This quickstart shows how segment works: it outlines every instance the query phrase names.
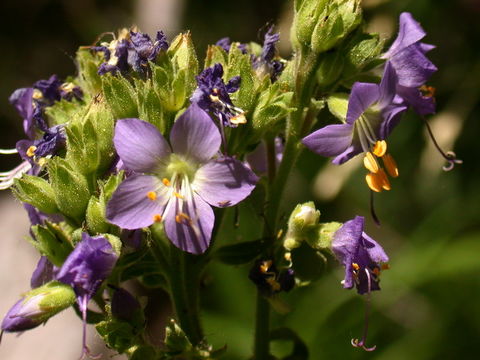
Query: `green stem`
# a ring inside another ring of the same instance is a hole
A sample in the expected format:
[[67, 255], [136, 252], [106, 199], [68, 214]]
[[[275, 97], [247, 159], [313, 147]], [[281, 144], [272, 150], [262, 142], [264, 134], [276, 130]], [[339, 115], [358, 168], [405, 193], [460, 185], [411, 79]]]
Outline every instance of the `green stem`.
[[270, 351], [269, 345], [270, 341], [269, 327], [270, 315], [270, 306], [266, 298], [259, 292], [257, 292], [256, 313], [255, 335], [254, 352], [254, 360], [265, 360], [269, 359]]

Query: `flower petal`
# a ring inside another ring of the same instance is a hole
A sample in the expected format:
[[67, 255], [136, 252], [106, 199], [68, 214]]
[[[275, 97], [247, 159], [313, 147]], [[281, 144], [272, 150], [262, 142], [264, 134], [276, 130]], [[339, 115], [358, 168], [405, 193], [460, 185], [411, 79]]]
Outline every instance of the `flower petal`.
[[351, 145], [353, 137], [353, 125], [349, 124], [335, 124], [326, 126], [314, 132], [302, 139], [302, 143], [312, 151], [320, 155], [327, 157], [337, 156], [346, 150]]
[[134, 118], [120, 119], [115, 126], [114, 144], [118, 154], [126, 167], [127, 168], [136, 172], [146, 173], [155, 171], [166, 157], [170, 154], [170, 147], [165, 139], [154, 125], [142, 120]]
[[[154, 222], [154, 215], [162, 215], [167, 199], [167, 189], [157, 177], [145, 175], [133, 175], [122, 182], [116, 190], [107, 205], [106, 216], [108, 221], [124, 229], [131, 230], [149, 226]], [[148, 196], [149, 192], [156, 192], [157, 200], [151, 200]]]
[[382, 79], [379, 85], [379, 96], [378, 105], [381, 110], [390, 104], [391, 104], [395, 96], [396, 92], [396, 88], [398, 80], [396, 73], [391, 63], [387, 61]]
[[396, 71], [399, 84], [406, 87], [418, 87], [424, 85], [426, 81], [430, 78], [432, 74], [438, 70], [436, 66], [425, 56], [420, 46], [416, 45], [412, 45], [389, 59]]
[[364, 232], [362, 234], [363, 247], [367, 252], [370, 259], [372, 261], [375, 263], [385, 263], [389, 261], [389, 259], [383, 248], [373, 239]]
[[370, 106], [379, 99], [379, 87], [377, 84], [356, 82], [353, 86], [350, 95], [348, 104], [348, 108], [346, 118], [346, 122], [349, 124], [353, 124], [364, 112]]
[[394, 55], [409, 46], [420, 41], [426, 34], [422, 27], [420, 25], [413, 17], [411, 14], [412, 13], [404, 12], [400, 15], [400, 23], [398, 36], [392, 44], [390, 48], [383, 56], [383, 58], [388, 58]]
[[170, 134], [170, 141], [174, 152], [185, 156], [195, 161], [203, 163], [208, 161], [212, 156], [216, 154], [220, 147], [221, 143], [221, 137], [218, 129], [209, 115], [196, 104], [192, 104], [175, 122]]
[[211, 161], [197, 170], [192, 186], [195, 191], [209, 204], [218, 207], [225, 207], [232, 206], [249, 196], [258, 181], [258, 177], [249, 169], [238, 160], [228, 157], [222, 157]]
[[382, 139], [386, 139], [397, 125], [401, 119], [401, 114], [407, 110], [407, 106], [404, 104], [393, 104], [383, 109], [382, 114], [384, 121], [381, 123], [379, 131], [379, 137]]
[[173, 204], [168, 205], [173, 207], [164, 212], [165, 230], [167, 236], [172, 242], [176, 246], [182, 250], [189, 253], [198, 254], [204, 253], [207, 249], [210, 243], [212, 231], [215, 219], [212, 208], [198, 195], [193, 193], [190, 201], [185, 200], [175, 199]]

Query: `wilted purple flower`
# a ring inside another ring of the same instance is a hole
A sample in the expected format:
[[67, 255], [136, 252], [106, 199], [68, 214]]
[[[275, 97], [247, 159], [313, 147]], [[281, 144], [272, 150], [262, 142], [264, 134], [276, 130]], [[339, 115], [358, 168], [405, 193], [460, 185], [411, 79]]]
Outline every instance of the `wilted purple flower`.
[[86, 324], [87, 306], [89, 301], [97, 291], [103, 282], [110, 274], [114, 267], [118, 257], [109, 241], [105, 237], [101, 236], [91, 237], [86, 233], [82, 233], [82, 239], [76, 246], [67, 258], [59, 271], [56, 279], [72, 287], [76, 296], [78, 305], [83, 316], [83, 354], [88, 353], [88, 349], [86, 346]]
[[276, 80], [284, 68], [284, 64], [277, 55], [276, 44], [280, 38], [279, 33], [273, 33], [273, 26], [271, 26], [265, 34], [263, 43], [262, 52], [260, 56], [253, 59], [253, 66], [260, 75], [269, 74], [272, 82], [276, 81]]
[[[332, 244], [332, 250], [337, 258], [345, 268], [345, 279], [342, 281], [344, 288], [350, 289], [355, 286], [359, 294], [365, 294], [370, 295], [371, 291], [380, 290], [379, 283], [379, 277], [382, 269], [388, 269], [387, 263], [389, 259], [381, 246], [364, 232], [364, 218], [357, 215], [354, 219], [346, 222], [334, 233]], [[369, 298], [367, 298], [367, 314], [363, 338], [360, 340], [356, 339], [352, 340], [352, 345], [356, 347], [361, 347], [368, 351], [374, 350], [375, 346], [370, 348], [366, 346], [366, 339], [368, 331], [368, 322]]]
[[132, 170], [133, 174], [121, 183], [107, 205], [107, 219], [112, 223], [124, 229], [136, 229], [149, 226], [158, 221], [164, 221], [165, 232], [174, 245], [187, 252], [198, 254], [202, 253], [208, 248], [214, 223], [214, 214], [210, 205], [221, 207], [233, 206], [249, 195], [257, 182], [257, 177], [238, 160], [228, 157], [213, 157], [218, 153], [221, 142], [220, 133], [208, 114], [193, 103], [175, 122], [170, 133], [170, 146], [154, 125], [138, 119], [123, 119], [118, 121], [115, 128], [114, 145], [126, 168]]
[[129, 53], [129, 62], [135, 71], [140, 72], [144, 72], [147, 66], [149, 61], [155, 61], [156, 58], [160, 51], [166, 51], [168, 48], [168, 44], [165, 34], [161, 31], [157, 32], [155, 41], [153, 42], [148, 34], [144, 34], [139, 32], [130, 31], [131, 48], [134, 50]]
[[400, 26], [398, 36], [389, 49], [383, 56], [390, 63], [397, 73], [398, 79], [397, 94], [410, 106], [418, 113], [422, 115], [430, 114], [435, 112], [435, 101], [432, 92], [428, 90], [425, 84], [432, 74], [437, 71], [437, 67], [426, 57], [426, 53], [436, 47], [432, 45], [420, 42], [426, 36], [425, 32], [417, 21], [416, 22], [410, 13], [405, 12], [400, 15]]
[[390, 190], [390, 185], [387, 175], [376, 159], [381, 157], [388, 174], [393, 177], [398, 177], [398, 169], [392, 156], [386, 153], [387, 147], [386, 138], [400, 120], [400, 115], [408, 108], [403, 104], [398, 104], [394, 102], [397, 78], [394, 69], [387, 63], [380, 85], [369, 83], [355, 83], [351, 89], [346, 117], [346, 123], [329, 125], [314, 132], [303, 139], [302, 143], [315, 153], [328, 157], [334, 156], [333, 164], [341, 164], [347, 161], [359, 153], [365, 153], [364, 165], [371, 172], [365, 177], [368, 185], [373, 191]]
[[243, 110], [234, 106], [229, 94], [236, 92], [239, 89], [241, 80], [239, 76], [232, 77], [226, 85], [222, 77], [224, 72], [222, 64], [218, 63], [206, 69], [205, 69], [196, 77], [198, 86], [191, 98], [191, 102], [197, 105], [206, 112], [210, 112], [220, 120], [221, 126], [235, 127], [241, 124], [247, 123]]
[[[229, 53], [231, 46], [231, 41], [229, 37], [224, 37], [216, 42], [215, 45], [219, 46], [228, 53]], [[247, 45], [242, 43], [237, 43], [237, 46], [243, 54], [246, 54], [247, 52]]]

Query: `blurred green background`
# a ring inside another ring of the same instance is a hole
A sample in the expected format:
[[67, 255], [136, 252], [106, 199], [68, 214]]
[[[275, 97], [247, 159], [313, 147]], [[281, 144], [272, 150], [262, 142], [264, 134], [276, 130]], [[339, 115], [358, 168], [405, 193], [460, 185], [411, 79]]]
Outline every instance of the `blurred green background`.
[[[273, 325], [292, 327], [309, 346], [311, 359], [477, 359], [477, 344], [480, 337], [480, 193], [477, 188], [480, 183], [478, 139], [480, 134], [480, 24], [480, 0], [426, 0], [406, 1], [370, 0], [362, 2], [369, 28], [386, 36], [396, 33], [398, 16], [403, 11], [410, 11], [428, 33], [425, 41], [438, 47], [428, 55], [439, 69], [429, 83], [437, 89], [437, 114], [429, 119], [441, 145], [447, 150], [453, 149], [465, 163], [448, 173], [441, 172], [442, 158], [433, 151], [422, 121], [411, 112], [406, 116], [390, 139], [390, 150], [400, 167], [400, 177], [392, 182], [392, 191], [376, 196], [376, 207], [383, 227], [377, 228], [369, 218], [369, 194], [363, 180], [364, 170], [355, 164], [339, 168], [328, 165], [328, 161], [305, 151], [290, 181], [285, 198], [284, 212], [286, 217], [297, 202], [315, 200], [322, 213], [322, 221], [345, 221], [359, 214], [368, 218], [366, 231], [384, 246], [391, 259], [391, 269], [382, 274], [382, 291], [373, 294], [369, 344], [377, 344], [377, 350], [371, 354], [352, 348], [349, 343], [351, 338], [361, 336], [364, 312], [364, 299], [355, 293], [341, 289], [342, 269], [332, 260], [319, 281], [280, 297], [292, 307], [290, 314], [273, 316]], [[257, 31], [269, 23], [278, 23], [283, 40], [288, 40], [290, 0], [203, 1], [121, 0], [18, 0], [0, 2], [0, 42], [2, 49], [0, 60], [0, 144], [5, 148], [11, 147], [23, 136], [21, 120], [8, 102], [8, 97], [16, 88], [29, 86], [35, 81], [55, 73], [63, 77], [75, 72], [74, 55], [76, 47], [93, 43], [98, 34], [135, 23], [149, 31], [163, 26], [171, 40], [176, 31], [191, 29], [201, 60], [207, 44], [227, 35], [238, 41], [261, 41]], [[204, 320], [208, 339], [218, 346], [228, 345], [226, 359], [247, 359], [251, 353], [255, 296], [255, 288], [247, 279], [248, 267], [233, 268], [215, 263], [209, 269], [203, 291]], [[252, 239], [256, 236], [255, 227], [237, 234], [226, 218], [222, 242]], [[12, 168], [18, 160], [13, 156], [1, 156], [1, 170]], [[290, 348], [283, 344], [274, 344], [273, 349], [276, 355], [286, 355]], [[253, 209], [243, 208], [240, 220], [249, 223]], [[288, 43], [281, 46], [283, 56], [289, 57]], [[329, 118], [327, 113], [321, 112], [319, 122]]]

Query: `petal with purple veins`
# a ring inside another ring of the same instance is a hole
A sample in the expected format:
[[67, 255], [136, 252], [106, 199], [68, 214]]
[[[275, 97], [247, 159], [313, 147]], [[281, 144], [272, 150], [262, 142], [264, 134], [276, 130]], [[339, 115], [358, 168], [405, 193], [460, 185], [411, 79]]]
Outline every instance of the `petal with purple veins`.
[[189, 253], [196, 254], [204, 253], [207, 249], [210, 243], [212, 231], [215, 219], [212, 208], [198, 195], [193, 193], [189, 200], [172, 199], [169, 205], [169, 209], [164, 212], [165, 230], [167, 236], [172, 242], [176, 246], [180, 249]]
[[157, 177], [145, 175], [134, 175], [129, 177], [121, 183], [114, 193], [107, 205], [106, 216], [108, 221], [124, 229], [131, 230], [149, 226], [154, 222], [154, 216], [162, 214], [168, 198], [167, 193], [168, 189]]
[[209, 204], [218, 207], [223, 207], [232, 206], [249, 196], [258, 181], [258, 177], [249, 169], [238, 160], [228, 157], [223, 157], [209, 162], [205, 165], [198, 169], [192, 184], [193, 189]]
[[175, 122], [170, 134], [170, 141], [174, 152], [185, 156], [197, 162], [205, 163], [217, 153], [221, 144], [221, 137], [218, 129], [208, 114], [198, 106], [193, 103]]
[[314, 132], [302, 139], [302, 143], [312, 151], [318, 154], [326, 157], [337, 156], [343, 152], [351, 145], [353, 137], [353, 125], [347, 124], [335, 124], [326, 126]]
[[164, 137], [163, 137], [155, 126], [147, 122], [135, 118], [119, 119], [115, 127], [114, 144], [117, 152], [123, 162], [125, 167], [136, 172], [147, 173], [156, 171], [168, 157], [170, 153], [170, 148]]

